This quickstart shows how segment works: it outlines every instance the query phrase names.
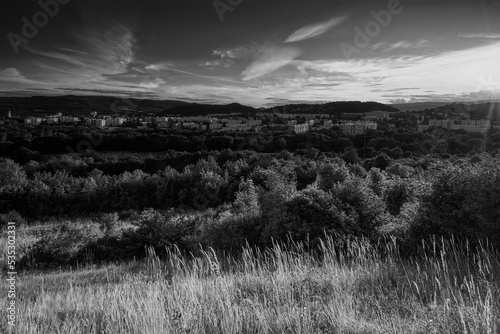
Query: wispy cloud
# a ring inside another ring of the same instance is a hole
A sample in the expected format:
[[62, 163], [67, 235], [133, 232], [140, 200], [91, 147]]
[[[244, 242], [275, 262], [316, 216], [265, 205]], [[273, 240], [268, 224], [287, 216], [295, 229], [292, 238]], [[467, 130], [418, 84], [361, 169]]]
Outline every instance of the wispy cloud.
[[166, 83], [163, 79], [159, 78], [155, 78], [157, 79], [147, 81], [140, 84], [139, 86], [145, 88], [150, 89], [157, 88]]
[[7, 69], [0, 70], [0, 81], [2, 81], [8, 84], [9, 85], [14, 84], [18, 85], [35, 84], [40, 84], [40, 82], [26, 77], [16, 68], [5, 68]]
[[28, 45], [27, 46], [26, 44], [25, 49], [33, 54], [41, 56], [58, 60], [61, 60], [71, 64], [74, 65], [81, 67], [85, 67], [85, 64], [83, 62], [72, 56], [67, 55], [59, 52], [51, 51], [46, 51], [39, 48]]
[[234, 48], [224, 48], [213, 50], [212, 53], [214, 56], [218, 56], [222, 59], [242, 59], [250, 57], [253, 55], [255, 49], [255, 45], [251, 46], [242, 46]]
[[417, 49], [427, 47], [429, 46], [429, 42], [426, 40], [421, 39], [423, 40], [413, 41], [414, 42], [408, 41], [400, 41], [393, 43], [382, 42], [378, 43], [373, 46], [373, 50], [382, 50], [383, 52], [387, 52], [400, 49]]
[[233, 63], [233, 62], [229, 60], [215, 60], [211, 61], [203, 61], [199, 63], [199, 66], [211, 69], [218, 67], [230, 68]]
[[319, 36], [325, 33], [336, 26], [340, 25], [342, 23], [346, 20], [348, 16], [339, 16], [332, 19], [328, 21], [306, 26], [296, 31], [289, 36], [285, 41], [286, 43], [302, 41], [308, 39]]
[[38, 45], [40, 46], [47, 47], [45, 48], [50, 48], [58, 50], [67, 52], [80, 54], [87, 55], [88, 55], [88, 52], [82, 51], [81, 50], [77, 50], [65, 47], [61, 47], [52, 45]]
[[[380, 92], [395, 92], [409, 84], [413, 86], [397, 94], [391, 95], [394, 100], [418, 95], [427, 90], [432, 90], [440, 93], [434, 98], [444, 98], [446, 94], [459, 98], [463, 97], [464, 92], [474, 92], [478, 81], [478, 77], [487, 75], [500, 76], [500, 69], [497, 64], [500, 57], [500, 44], [499, 42], [475, 48], [440, 53], [432, 56], [417, 56], [385, 57], [361, 60], [350, 60], [346, 61], [336, 60], [306, 61], [296, 60], [311, 76], [324, 77], [324, 84], [335, 84], [342, 80], [342, 85], [335, 90], [339, 95], [353, 99], [380, 99]], [[349, 75], [344, 78], [330, 74], [343, 72]], [[383, 89], [373, 88], [374, 84], [382, 84]], [[316, 95], [322, 93], [317, 90], [309, 93]]]
[[250, 80], [258, 78], [275, 71], [291, 63], [303, 53], [300, 49], [292, 47], [285, 47], [274, 45], [268, 45], [258, 54], [256, 58], [242, 73], [243, 80]]
[[101, 26], [83, 29], [74, 33], [75, 38], [91, 56], [85, 58], [87, 66], [91, 67], [104, 74], [113, 74], [125, 72], [130, 64], [135, 60], [134, 45], [135, 47], [135, 38], [133, 32], [126, 26], [118, 22], [107, 22]]
[[500, 34], [494, 33], [458, 33], [457, 36], [459, 37], [471, 39], [500, 39]]
[[6, 80], [14, 78], [20, 78], [24, 79], [24, 77], [17, 68], [7, 68], [5, 69], [0, 71], [0, 80]]
[[172, 68], [173, 68], [174, 64], [169, 62], [162, 62], [158, 63], [152, 64], [145, 66], [145, 70], [158, 72], [159, 71], [166, 70]]

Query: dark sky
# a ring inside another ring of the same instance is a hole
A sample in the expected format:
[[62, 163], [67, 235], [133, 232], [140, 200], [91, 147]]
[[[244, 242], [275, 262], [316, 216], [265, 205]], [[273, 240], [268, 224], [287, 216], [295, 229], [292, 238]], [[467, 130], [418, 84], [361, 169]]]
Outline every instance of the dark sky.
[[[54, 7], [55, 0], [4, 0], [0, 18], [0, 96], [99, 94], [220, 103], [236, 102], [256, 106], [296, 102], [317, 102], [337, 100], [370, 100], [382, 102], [445, 101], [470, 101], [497, 98], [500, 85], [500, 0], [390, 0], [386, 1], [284, 0], [60, 0], [59, 8]], [[22, 27], [39, 22], [36, 32]], [[44, 3], [49, 4], [50, 15], [42, 14]]]

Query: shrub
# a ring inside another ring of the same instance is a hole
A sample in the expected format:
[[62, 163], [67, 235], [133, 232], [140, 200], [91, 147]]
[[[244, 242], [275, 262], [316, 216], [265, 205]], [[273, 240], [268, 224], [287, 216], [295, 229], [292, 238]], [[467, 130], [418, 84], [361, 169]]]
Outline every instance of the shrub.
[[500, 247], [500, 166], [498, 160], [490, 159], [473, 165], [469, 164], [463, 164], [459, 166], [448, 166], [441, 171], [434, 182], [429, 195], [425, 196], [421, 213], [412, 230], [415, 238], [420, 238], [429, 234], [446, 235], [461, 235], [471, 239], [488, 238]]
[[27, 184], [28, 180], [25, 172], [21, 166], [17, 163], [10, 159], [0, 158], [0, 192], [8, 188], [21, 188]]
[[382, 196], [385, 188], [385, 181], [386, 177], [384, 172], [383, 174], [378, 168], [372, 168], [368, 173], [368, 185], [374, 192], [376, 194], [379, 196]]
[[259, 216], [246, 215], [242, 213], [238, 214], [230, 210], [226, 210], [216, 215], [205, 217], [199, 229], [199, 242], [207, 247], [213, 247], [221, 250], [238, 251], [247, 244], [254, 245], [259, 245], [262, 226], [262, 221]]
[[263, 231], [262, 238], [263, 242], [269, 244], [271, 239], [278, 240], [286, 240], [289, 236], [295, 241], [304, 241], [308, 240], [314, 243], [326, 234], [347, 234], [351, 232], [356, 223], [353, 216], [348, 216], [339, 209], [340, 205], [331, 194], [319, 189], [308, 189], [301, 192], [296, 196], [281, 207], [279, 215], [272, 221], [268, 221]]
[[348, 178], [350, 174], [349, 170], [343, 162], [342, 163], [336, 164], [327, 163], [322, 165], [318, 167], [317, 185], [320, 190], [327, 191], [333, 189], [336, 184], [344, 182]]
[[109, 213], [102, 215], [100, 222], [101, 226], [101, 230], [108, 236], [116, 236], [119, 232], [119, 217], [118, 213], [114, 212], [115, 213]]
[[153, 246], [157, 255], [165, 254], [166, 249], [171, 249], [175, 246], [182, 250], [188, 250], [192, 244], [191, 238], [195, 230], [195, 222], [192, 216], [186, 215], [178, 215], [172, 209], [165, 213], [161, 213], [153, 209], [148, 209], [143, 211], [139, 220], [135, 224], [138, 228], [125, 231], [121, 237], [122, 242], [124, 247], [130, 255], [141, 257], [145, 255], [145, 246]]
[[386, 168], [386, 172], [391, 175], [394, 175], [403, 178], [407, 178], [411, 176], [413, 172], [413, 168], [405, 165], [403, 165], [400, 163], [393, 163], [393, 164]]
[[239, 190], [236, 194], [236, 199], [234, 203], [234, 209], [238, 212], [252, 217], [257, 216], [260, 212], [259, 196], [256, 188], [253, 183], [251, 179], [241, 181], [239, 186]]
[[366, 181], [356, 177], [350, 177], [344, 182], [336, 186], [332, 192], [333, 196], [339, 199], [340, 204], [347, 215], [353, 215], [357, 218], [355, 228], [351, 231], [353, 235], [370, 237], [376, 235], [376, 228], [382, 224], [382, 216], [385, 211], [386, 206], [383, 200], [368, 186]]
[[0, 214], [0, 227], [2, 227], [10, 222], [15, 222], [18, 226], [26, 223], [26, 221], [18, 212], [14, 211], [10, 211], [6, 214]]
[[347, 166], [351, 174], [357, 177], [364, 178], [367, 176], [367, 173], [365, 169], [359, 164], [349, 164]]
[[86, 257], [79, 257], [78, 253], [88, 245], [104, 236], [99, 230], [95, 224], [84, 223], [86, 224], [68, 226], [64, 224], [54, 229], [52, 233], [47, 234], [32, 246], [28, 248], [26, 255], [19, 261], [19, 268], [56, 268], [62, 266], [72, 265], [76, 264], [79, 260], [83, 260], [87, 262], [93, 262], [92, 254], [88, 253]]
[[413, 190], [408, 182], [406, 182], [400, 179], [397, 179], [385, 189], [384, 198], [387, 205], [387, 209], [390, 214], [395, 215], [399, 215], [401, 208], [406, 202], [411, 201], [414, 197]]

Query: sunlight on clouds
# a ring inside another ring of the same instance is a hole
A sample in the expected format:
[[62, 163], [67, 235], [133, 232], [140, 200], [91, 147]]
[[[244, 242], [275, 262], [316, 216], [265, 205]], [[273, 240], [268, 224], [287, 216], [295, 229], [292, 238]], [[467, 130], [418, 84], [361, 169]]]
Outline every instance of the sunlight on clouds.
[[149, 89], [156, 88], [157, 88], [166, 83], [165, 81], [159, 78], [156, 79], [151, 81], [144, 82], [139, 85], [141, 87]]
[[6, 68], [8, 69], [0, 70], [0, 80], [4, 80], [8, 81], [9, 79], [16, 78], [24, 78], [17, 68], [13, 68]]
[[87, 67], [91, 67], [101, 74], [113, 74], [125, 72], [130, 64], [135, 60], [134, 47], [135, 43], [135, 39], [131, 30], [122, 24], [117, 22], [108, 22], [103, 27], [93, 28], [87, 28], [74, 33], [75, 39], [93, 56], [85, 57]]
[[478, 83], [478, 76], [486, 77], [490, 74], [500, 77], [500, 68], [497, 63], [500, 58], [500, 43], [459, 51], [444, 53], [428, 57], [421, 56], [417, 57], [381, 58], [365, 60], [337, 61], [295, 61], [301, 67], [315, 76], [327, 78], [324, 84], [330, 83], [335, 84], [339, 82], [338, 75], [328, 80], [328, 74], [343, 73], [346, 77], [341, 87], [335, 88], [336, 92], [348, 97], [360, 96], [360, 91], [365, 99], [375, 99], [380, 96], [372, 90], [373, 84], [381, 84], [383, 90], [388, 91], [407, 86], [416, 87], [410, 94], [421, 94], [426, 90], [432, 90], [446, 94], [460, 94], [473, 91]]
[[500, 34], [486, 33], [458, 33], [457, 35], [458, 37], [474, 39], [500, 39]]
[[287, 43], [292, 42], [296, 42], [316, 37], [321, 35], [325, 33], [336, 26], [337, 26], [344, 22], [347, 18], [347, 16], [342, 16], [336, 17], [328, 21], [317, 24], [311, 25], [306, 26], [296, 31], [288, 37], [285, 41]]
[[243, 80], [247, 81], [258, 78], [271, 73], [291, 63], [295, 59], [301, 55], [302, 51], [297, 48], [289, 47], [283, 47], [275, 45], [269, 45], [262, 50], [257, 56], [257, 59], [245, 69], [242, 73]]
[[158, 71], [165, 70], [169, 69], [173, 67], [173, 64], [169, 62], [162, 62], [160, 63], [152, 64], [145, 66], [145, 70], [154, 71]]
[[226, 58], [235, 59], [241, 59], [251, 57], [254, 53], [255, 49], [257, 46], [255, 44], [254, 46], [230, 48], [231, 49], [221, 49], [213, 50], [211, 55], [218, 56], [222, 59], [228, 59]]
[[[475, 92], [479, 77], [483, 76], [491, 84], [489, 73], [495, 78], [500, 78], [497, 60], [500, 55], [500, 44], [493, 44], [477, 48], [438, 54], [434, 56], [410, 56], [372, 59], [368, 60], [320, 60], [312, 61], [298, 60], [300, 50], [273, 45], [263, 50], [243, 73], [243, 78], [252, 82], [253, 86], [242, 86], [231, 80], [219, 81], [214, 85], [197, 83], [176, 86], [175, 93], [185, 99], [202, 99], [218, 101], [225, 103], [236, 101], [250, 105], [259, 106], [279, 101], [299, 100], [304, 101], [348, 100], [384, 100], [388, 102], [396, 100], [402, 101], [439, 100], [461, 99], [467, 97], [471, 99], [486, 99], [492, 95]], [[167, 90], [166, 85], [157, 89]], [[437, 92], [429, 95], [429, 90]], [[290, 65], [284, 70], [284, 65]], [[296, 69], [294, 74], [292, 68]]]
[[429, 46], [429, 42], [425, 40], [419, 40], [414, 42], [406, 41], [401, 41], [394, 43], [381, 42], [374, 45], [372, 49], [375, 50], [382, 50], [383, 52], [387, 52], [400, 49], [417, 49], [427, 47]]
[[33, 54], [45, 57], [64, 61], [70, 64], [75, 65], [81, 67], [85, 67], [85, 65], [82, 61], [75, 57], [64, 54], [59, 52], [51, 51], [45, 51], [39, 48], [33, 47], [28, 45], [24, 47], [26, 48], [25, 49]]

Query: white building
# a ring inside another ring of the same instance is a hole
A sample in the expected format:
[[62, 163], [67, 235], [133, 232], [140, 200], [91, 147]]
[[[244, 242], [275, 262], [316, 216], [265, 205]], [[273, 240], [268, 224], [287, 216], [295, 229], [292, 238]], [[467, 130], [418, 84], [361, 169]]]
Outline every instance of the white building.
[[377, 130], [377, 123], [371, 122], [347, 122], [342, 124], [341, 123], [340, 127], [343, 133], [352, 135], [363, 134], [367, 131], [370, 130]]
[[290, 131], [294, 133], [304, 133], [308, 131], [309, 131], [309, 124], [298, 124], [294, 125], [289, 125], [288, 127], [289, 131]]

